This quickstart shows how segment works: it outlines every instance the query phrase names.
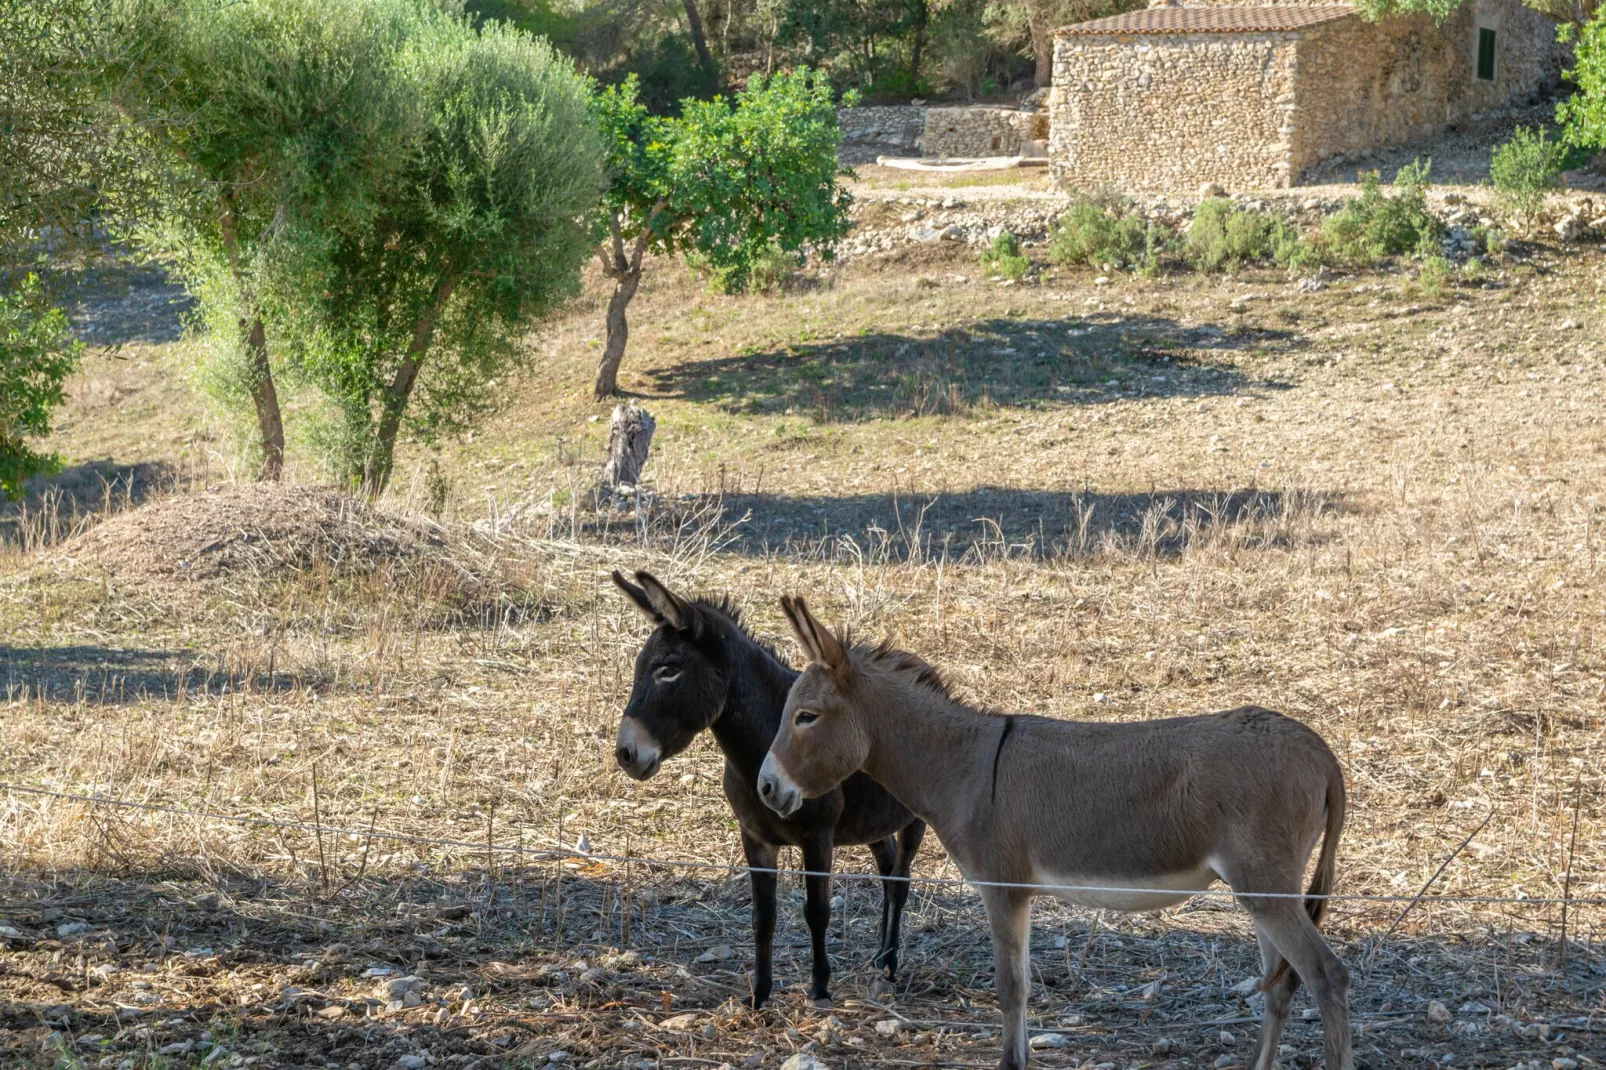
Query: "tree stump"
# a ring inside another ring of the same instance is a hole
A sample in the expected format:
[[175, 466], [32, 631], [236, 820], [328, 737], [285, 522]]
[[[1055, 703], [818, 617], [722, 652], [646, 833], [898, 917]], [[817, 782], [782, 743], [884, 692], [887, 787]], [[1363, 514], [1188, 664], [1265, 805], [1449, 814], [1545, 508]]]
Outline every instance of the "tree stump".
[[639, 483], [642, 470], [646, 465], [656, 422], [648, 412], [633, 403], [616, 405], [611, 416], [607, 461], [602, 476], [604, 486], [609, 489]]

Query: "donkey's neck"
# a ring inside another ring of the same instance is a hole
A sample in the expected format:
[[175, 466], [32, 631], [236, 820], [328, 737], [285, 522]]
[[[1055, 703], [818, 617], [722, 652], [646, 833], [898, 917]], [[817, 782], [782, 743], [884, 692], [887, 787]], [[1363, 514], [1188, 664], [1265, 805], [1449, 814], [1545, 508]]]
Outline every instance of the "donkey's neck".
[[728, 760], [749, 780], [754, 780], [778, 730], [787, 695], [798, 674], [734, 625], [728, 629], [725, 638], [729, 671], [724, 706], [710, 727], [715, 739]]
[[939, 836], [973, 815], [974, 802], [965, 788], [989, 776], [1006, 719], [972, 709], [929, 688], [883, 677], [867, 682], [862, 711], [871, 743], [862, 769], [909, 809], [928, 822]]

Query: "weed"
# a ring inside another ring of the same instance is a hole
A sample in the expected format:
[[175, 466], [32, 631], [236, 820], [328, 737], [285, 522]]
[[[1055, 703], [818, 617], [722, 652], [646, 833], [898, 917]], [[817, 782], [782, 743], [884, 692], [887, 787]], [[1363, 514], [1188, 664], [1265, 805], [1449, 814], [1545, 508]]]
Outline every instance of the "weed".
[[1030, 261], [1026, 256], [1022, 255], [1018, 239], [1009, 231], [1003, 231], [996, 237], [988, 248], [981, 254], [981, 265], [985, 270], [1008, 279], [1017, 281], [1024, 278], [1030, 270]]
[[1311, 253], [1296, 229], [1279, 218], [1238, 207], [1226, 198], [1211, 198], [1199, 204], [1185, 239], [1185, 254], [1190, 264], [1198, 270], [1209, 272], [1235, 270], [1247, 264], [1274, 262], [1288, 266], [1305, 266], [1313, 261]]
[[1114, 196], [1097, 195], [1079, 198], [1073, 201], [1054, 229], [1049, 255], [1056, 263], [1118, 268], [1134, 265], [1143, 266], [1151, 259], [1157, 264], [1161, 235], [1157, 235], [1154, 228], [1134, 212], [1128, 202]]
[[1424, 255], [1420, 272], [1417, 279], [1417, 286], [1423, 295], [1435, 299], [1441, 297], [1448, 286], [1450, 279], [1450, 266], [1448, 260], [1440, 253], [1435, 250]]
[[1432, 161], [1419, 160], [1401, 169], [1395, 180], [1393, 196], [1384, 192], [1379, 174], [1374, 171], [1361, 176], [1362, 192], [1326, 221], [1318, 237], [1319, 252], [1326, 257], [1352, 266], [1371, 265], [1387, 257], [1417, 252], [1440, 237], [1441, 224], [1427, 208], [1425, 192]]
[[771, 243], [755, 260], [750, 270], [749, 285], [755, 291], [772, 294], [788, 290], [795, 279], [799, 265], [796, 257], [782, 250], [777, 243]]
[[1526, 227], [1532, 226], [1549, 192], [1556, 184], [1556, 177], [1561, 170], [1565, 146], [1550, 139], [1544, 127], [1523, 127], [1516, 128], [1511, 138], [1492, 151], [1490, 178], [1496, 192], [1495, 203], [1503, 213], [1518, 220]]

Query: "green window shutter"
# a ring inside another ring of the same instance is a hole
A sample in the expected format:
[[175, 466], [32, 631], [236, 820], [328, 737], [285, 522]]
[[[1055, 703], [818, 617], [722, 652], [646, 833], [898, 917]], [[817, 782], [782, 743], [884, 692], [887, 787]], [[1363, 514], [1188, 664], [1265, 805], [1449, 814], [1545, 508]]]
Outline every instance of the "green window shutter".
[[1495, 52], [1496, 30], [1488, 28], [1479, 28], [1479, 33], [1477, 67], [1477, 76], [1479, 80], [1491, 81], [1495, 80]]

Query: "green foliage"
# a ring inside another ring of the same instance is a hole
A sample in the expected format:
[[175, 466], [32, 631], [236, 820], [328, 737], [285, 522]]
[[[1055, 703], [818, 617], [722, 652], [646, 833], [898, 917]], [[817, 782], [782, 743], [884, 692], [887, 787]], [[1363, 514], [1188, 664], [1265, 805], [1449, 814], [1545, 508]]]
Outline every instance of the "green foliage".
[[1206, 199], [1198, 206], [1184, 241], [1184, 253], [1190, 264], [1198, 270], [1209, 272], [1235, 270], [1246, 265], [1271, 262], [1286, 266], [1306, 266], [1312, 258], [1308, 247], [1302, 242], [1296, 229], [1280, 218], [1238, 207], [1226, 197]]
[[1523, 126], [1516, 129], [1509, 140], [1496, 147], [1491, 158], [1490, 178], [1496, 192], [1496, 202], [1503, 211], [1530, 221], [1543, 205], [1548, 191], [1554, 188], [1561, 167], [1564, 145], [1551, 140], [1546, 129]]
[[1112, 196], [1084, 196], [1073, 200], [1054, 229], [1049, 250], [1050, 259], [1057, 263], [1119, 268], [1151, 261], [1156, 255], [1156, 237], [1151, 226], [1135, 212], [1128, 203]]
[[1593, 19], [1579, 31], [1574, 47], [1574, 66], [1566, 75], [1575, 85], [1577, 91], [1557, 105], [1557, 119], [1563, 128], [1563, 140], [1568, 146], [1591, 153], [1606, 152], [1606, 7], [1601, 7]]
[[775, 293], [787, 289], [794, 281], [799, 266], [797, 254], [784, 252], [778, 244], [772, 244], [754, 260], [749, 277], [749, 289], [765, 293]]
[[29, 442], [49, 434], [52, 412], [65, 400], [64, 383], [77, 366], [82, 346], [70, 336], [66, 315], [47, 301], [37, 276], [28, 275], [10, 292], [0, 293], [0, 498], [20, 496], [26, 479], [59, 469], [55, 456], [35, 451]]
[[[578, 289], [580, 266], [591, 250], [590, 218], [602, 181], [602, 148], [588, 118], [590, 88], [550, 47], [505, 23], [489, 22], [478, 29], [443, 16], [421, 20], [400, 43], [390, 70], [394, 95], [406, 108], [388, 123], [397, 167], [367, 193], [370, 214], [343, 214], [324, 230], [322, 245], [289, 278], [278, 305], [291, 330], [295, 366], [339, 406], [344, 424], [341, 460], [349, 476], [377, 495], [388, 481], [401, 422], [426, 443], [465, 427], [497, 401], [499, 378], [519, 360], [518, 339], [528, 325]], [[296, 306], [313, 310], [311, 317], [293, 319]]]
[[1030, 269], [1030, 259], [1022, 254], [1019, 240], [1010, 231], [1002, 231], [981, 255], [980, 261], [983, 268], [991, 273], [1007, 279], [1018, 281], [1026, 277]]
[[[1442, 24], [1470, 1], [1468, 0], [1361, 0], [1357, 5], [1365, 19], [1373, 20], [1392, 15], [1427, 14]], [[1560, 23], [1575, 24], [1582, 18], [1587, 18], [1594, 9], [1593, 0], [1524, 0], [1524, 5], [1550, 17]]]
[[1318, 247], [1325, 258], [1356, 266], [1370, 265], [1388, 256], [1410, 254], [1436, 247], [1442, 226], [1427, 207], [1425, 191], [1432, 161], [1418, 161], [1400, 170], [1395, 179], [1393, 196], [1384, 192], [1379, 174], [1372, 172], [1362, 176], [1362, 193], [1325, 221], [1318, 239]]
[[1434, 251], [1424, 255], [1421, 268], [1417, 278], [1417, 286], [1426, 297], [1439, 298], [1448, 287], [1450, 279], [1450, 263], [1441, 253]]

